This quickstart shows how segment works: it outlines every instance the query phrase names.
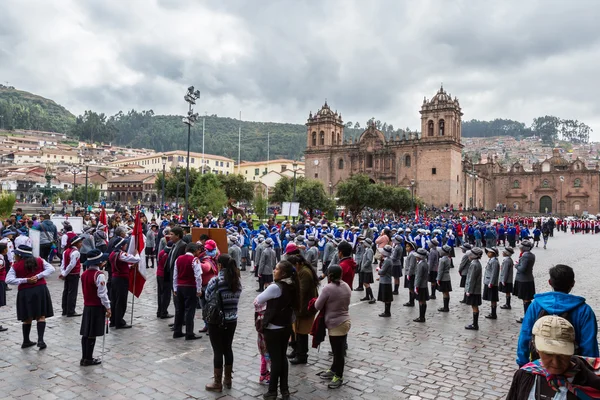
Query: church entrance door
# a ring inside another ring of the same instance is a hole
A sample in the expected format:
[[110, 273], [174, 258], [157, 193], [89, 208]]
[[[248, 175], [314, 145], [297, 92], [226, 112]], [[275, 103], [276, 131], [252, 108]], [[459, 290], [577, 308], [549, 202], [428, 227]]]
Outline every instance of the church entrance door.
[[552, 201], [551, 197], [547, 196], [542, 196], [540, 199], [540, 203], [539, 212], [542, 213], [548, 213], [552, 212]]

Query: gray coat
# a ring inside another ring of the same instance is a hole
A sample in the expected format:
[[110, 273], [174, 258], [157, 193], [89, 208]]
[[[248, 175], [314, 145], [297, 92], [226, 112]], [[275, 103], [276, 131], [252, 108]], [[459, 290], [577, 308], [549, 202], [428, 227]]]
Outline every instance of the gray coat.
[[[95, 247], [97, 248], [107, 244], [107, 241], [106, 232], [102, 230], [97, 230], [94, 234], [94, 239]], [[154, 248], [155, 246], [155, 240], [151, 242], [151, 246], [147, 245], [150, 243], [146, 240], [146, 247], [150, 247]]]
[[363, 260], [364, 251], [364, 247], [362, 244], [358, 244], [356, 248], [355, 259], [357, 266], [357, 272], [361, 272], [362, 258]]
[[231, 258], [235, 260], [238, 267], [238, 269], [241, 265], [241, 248], [236, 244], [229, 246], [228, 253], [231, 257]]
[[494, 258], [489, 259], [486, 265], [483, 282], [485, 286], [486, 285], [492, 284], [492, 286], [498, 286], [499, 278], [499, 270], [500, 266], [497, 257], [492, 257]]
[[393, 262], [390, 258], [386, 258], [378, 272], [378, 273], [380, 277], [380, 284], [391, 284], [392, 282], [392, 270]]
[[451, 281], [450, 273], [451, 261], [449, 257], [448, 256], [444, 256], [440, 259], [439, 263], [439, 267], [437, 276], [436, 280], [439, 281]]
[[261, 253], [261, 257], [259, 263], [258, 275], [272, 275], [277, 263], [276, 254], [275, 250], [271, 247], [266, 246]]
[[416, 273], [417, 259], [414, 254], [414, 251], [412, 251], [407, 255], [405, 263], [405, 275], [410, 276], [414, 276]]
[[503, 283], [504, 284], [510, 283], [511, 285], [513, 282], [513, 273], [514, 263], [511, 257], [505, 257], [501, 265], [499, 281]]
[[427, 290], [428, 284], [428, 277], [429, 273], [428, 266], [428, 262], [424, 260], [419, 260], [416, 266], [416, 274], [414, 287], [416, 288], [423, 289]]
[[82, 233], [81, 235], [83, 238], [82, 242], [82, 246], [79, 253], [86, 254], [92, 250], [95, 249], [95, 244], [93, 236], [88, 233]]
[[391, 256], [392, 261], [393, 265], [398, 265], [402, 266], [403, 262], [403, 256], [404, 248], [399, 244], [397, 244], [393, 249]]
[[266, 246], [263, 241], [263, 243], [258, 244], [256, 247], [254, 256], [256, 257], [254, 259], [255, 265], [257, 268], [260, 263], [261, 256], [263, 251]]
[[470, 263], [469, 257], [465, 254], [464, 254], [461, 260], [458, 271], [461, 276], [467, 276]]
[[535, 255], [529, 251], [525, 251], [521, 257], [516, 267], [517, 271], [515, 281], [524, 282], [534, 282], [533, 271], [533, 267], [535, 263]]
[[328, 241], [325, 246], [323, 256], [323, 261], [324, 263], [328, 261], [331, 262], [332, 259], [337, 252], [335, 245], [330, 241]]
[[482, 293], [482, 267], [479, 258], [471, 261], [468, 272], [465, 287], [465, 292], [470, 294], [481, 295]]
[[339, 265], [339, 261], [340, 262], [337, 250], [337, 247], [335, 252], [333, 256], [329, 265]]
[[438, 271], [439, 259], [439, 253], [436, 248], [431, 248], [429, 251], [428, 260], [429, 272], [436, 272]]
[[316, 273], [318, 266], [318, 247], [314, 246], [312, 246], [306, 251], [305, 255], [305, 259], [307, 262], [313, 269]]
[[361, 272], [368, 273], [372, 273], [373, 271], [373, 267], [372, 265], [374, 253], [371, 247], [366, 247], [363, 256], [361, 264]]

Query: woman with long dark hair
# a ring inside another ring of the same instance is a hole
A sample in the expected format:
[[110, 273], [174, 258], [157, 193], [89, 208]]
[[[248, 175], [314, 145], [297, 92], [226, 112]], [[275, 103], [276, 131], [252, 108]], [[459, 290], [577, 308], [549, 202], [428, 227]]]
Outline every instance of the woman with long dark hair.
[[[221, 254], [217, 260], [218, 274], [209, 281], [205, 290], [204, 296], [207, 303], [215, 296], [220, 295], [225, 322], [223, 326], [216, 324], [208, 324], [208, 332], [213, 352], [214, 379], [212, 383], [206, 385], [205, 389], [209, 391], [221, 392], [223, 386], [230, 389], [232, 385], [232, 374], [233, 356], [232, 343], [237, 324], [237, 318], [238, 304], [242, 289], [239, 270], [235, 260], [234, 260], [227, 254]], [[223, 366], [224, 368], [224, 378], [223, 375]]]
[[254, 301], [255, 305], [267, 304], [263, 323], [265, 340], [271, 360], [271, 376], [268, 392], [263, 395], [264, 400], [277, 400], [277, 387], [279, 386], [283, 400], [290, 399], [288, 380], [289, 367], [286, 355], [288, 340], [292, 331], [292, 325], [294, 318], [294, 314], [298, 309], [298, 301], [299, 285], [296, 270], [290, 261], [281, 261], [276, 267], [273, 273], [275, 283], [267, 287]]
[[300, 255], [292, 255], [287, 260], [295, 266], [297, 273], [299, 285], [298, 300], [299, 309], [296, 315], [296, 319], [293, 325], [293, 330], [296, 336], [295, 345], [292, 352], [289, 356], [291, 365], [302, 364], [306, 364], [309, 347], [309, 336], [314, 320], [316, 310], [309, 310], [308, 305], [310, 300], [318, 296], [317, 288], [319, 285], [319, 278], [314, 268], [309, 264], [305, 258]]
[[41, 351], [47, 347], [44, 341], [44, 335], [46, 324], [45, 319], [54, 316], [50, 294], [47, 288], [45, 278], [55, 272], [55, 268], [45, 260], [41, 258], [34, 257], [32, 248], [26, 245], [21, 245], [14, 251], [15, 257], [15, 262], [6, 277], [6, 284], [18, 285], [17, 304], [17, 319], [23, 323], [22, 327], [23, 333], [23, 342], [21, 348], [27, 348], [37, 344], [29, 339], [33, 319], [37, 320], [37, 327], [38, 337], [37, 346]]

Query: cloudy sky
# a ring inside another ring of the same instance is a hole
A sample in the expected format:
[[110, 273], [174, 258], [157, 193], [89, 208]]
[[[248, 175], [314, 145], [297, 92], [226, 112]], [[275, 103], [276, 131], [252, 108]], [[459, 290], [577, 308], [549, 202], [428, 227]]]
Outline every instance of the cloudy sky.
[[600, 0], [575, 0], [479, 1], [467, 0], [327, 0], [323, 1], [261, 0], [2, 0], [0, 6], [0, 82], [56, 100], [78, 115], [88, 108], [111, 114], [123, 109], [152, 109], [157, 113], [180, 114], [187, 108], [182, 96], [191, 83], [203, 92], [196, 112], [236, 117], [241, 109], [243, 119], [304, 123], [309, 111], [317, 111], [326, 97], [331, 107], [341, 112], [345, 121], [358, 121], [363, 125], [371, 116], [399, 127], [419, 128], [419, 108], [424, 96], [432, 97], [442, 81], [446, 90], [459, 98], [466, 119], [512, 118], [530, 124], [535, 116], [550, 115], [581, 120], [595, 129], [591, 139], [600, 140], [600, 85], [598, 75], [600, 60]]

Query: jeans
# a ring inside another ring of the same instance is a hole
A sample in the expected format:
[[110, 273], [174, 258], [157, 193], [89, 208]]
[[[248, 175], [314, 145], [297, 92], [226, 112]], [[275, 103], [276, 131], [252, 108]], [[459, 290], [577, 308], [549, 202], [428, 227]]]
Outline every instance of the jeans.
[[288, 360], [286, 355], [288, 340], [292, 330], [290, 326], [278, 329], [264, 329], [264, 335], [266, 344], [271, 360], [271, 376], [269, 386], [269, 392], [277, 393], [278, 382], [281, 393], [285, 393], [289, 392], [288, 378], [289, 370]]
[[331, 346], [333, 354], [333, 361], [332, 365], [330, 369], [337, 376], [341, 378], [343, 377], [343, 372], [344, 372], [346, 345], [347, 335], [342, 336], [329, 336]]
[[78, 291], [79, 280], [80, 276], [77, 274], [70, 274], [65, 277], [64, 284], [64, 288], [62, 296], [62, 315], [71, 315], [75, 314], [75, 310]]
[[233, 354], [232, 343], [238, 321], [225, 322], [225, 327], [220, 327], [216, 324], [208, 324], [208, 332], [213, 352], [213, 362], [215, 370], [223, 368], [223, 365], [233, 365], [234, 358]]

